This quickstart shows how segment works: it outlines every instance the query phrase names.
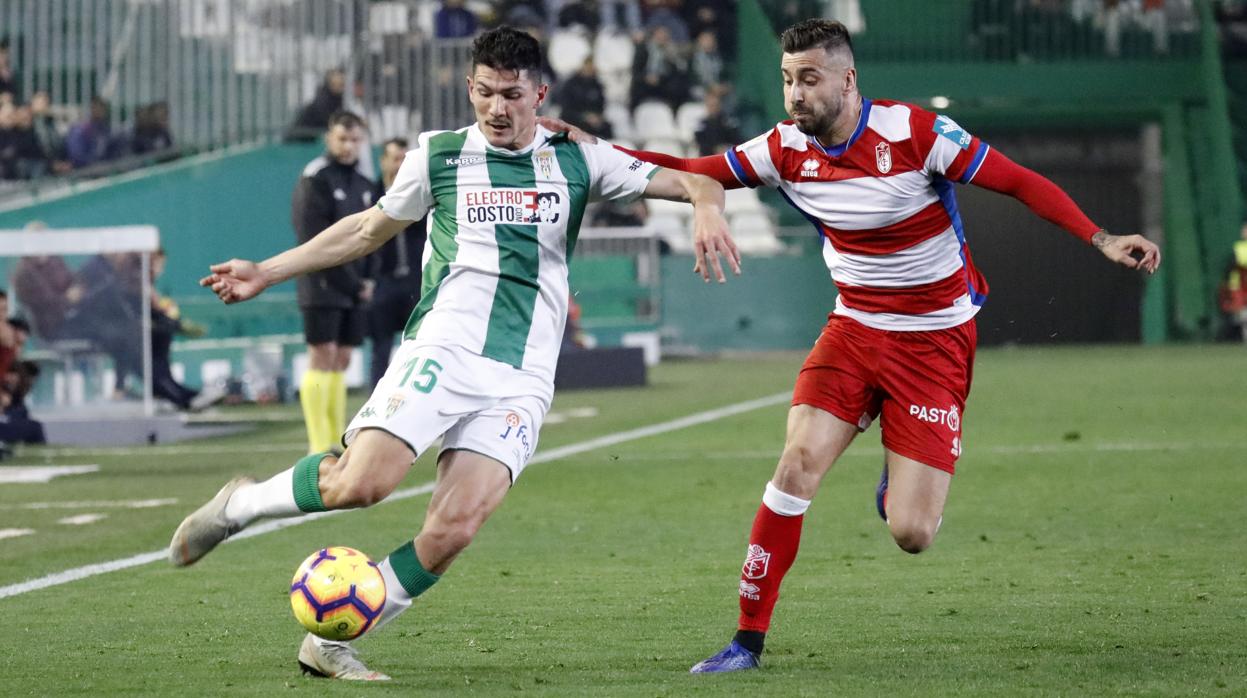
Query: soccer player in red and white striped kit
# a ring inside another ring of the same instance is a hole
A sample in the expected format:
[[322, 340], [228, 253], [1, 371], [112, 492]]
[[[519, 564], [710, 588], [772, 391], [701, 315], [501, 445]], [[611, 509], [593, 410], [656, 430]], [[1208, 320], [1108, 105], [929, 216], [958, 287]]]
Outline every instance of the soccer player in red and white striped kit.
[[910, 104], [861, 97], [849, 34], [840, 22], [812, 18], [783, 32], [781, 69], [788, 121], [721, 155], [686, 160], [648, 151], [632, 154], [666, 167], [709, 175], [727, 187], [776, 187], [820, 232], [825, 260], [838, 290], [834, 311], [798, 375], [788, 419], [785, 447], [754, 520], [739, 584], [740, 612], [737, 634], [725, 649], [691, 668], [696, 674], [757, 668], [782, 580], [796, 558], [804, 515], [821, 481], [855, 436], [878, 417], [886, 460], [876, 502], [898, 546], [911, 554], [926, 550], [938, 530], [955, 463], [961, 453], [961, 419], [970, 387], [976, 340], [975, 315], [987, 296], [987, 284], [971, 260], [951, 183], [972, 184], [1015, 197], [1040, 216], [1094, 246], [1113, 262], [1151, 273], [1160, 265], [1159, 247], [1138, 235], [1115, 236], [1093, 223], [1059, 187], [967, 133], [951, 119]]

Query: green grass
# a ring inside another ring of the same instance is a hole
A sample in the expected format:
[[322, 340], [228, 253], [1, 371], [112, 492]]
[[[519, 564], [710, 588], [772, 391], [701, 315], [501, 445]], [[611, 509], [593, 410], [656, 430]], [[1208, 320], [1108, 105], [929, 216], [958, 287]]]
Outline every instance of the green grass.
[[[382, 556], [418, 528], [428, 496], [390, 503], [227, 545], [188, 571], [152, 564], [1, 600], [0, 678], [5, 695], [119, 694], [196, 695], [486, 694], [672, 696], [695, 695], [1242, 695], [1247, 693], [1247, 426], [1247, 352], [1240, 347], [1112, 348], [981, 351], [966, 419], [965, 447], [939, 539], [929, 552], [911, 557], [896, 549], [874, 512], [873, 489], [881, 459], [877, 428], [861, 437], [832, 472], [807, 517], [801, 555], [786, 581], [762, 672], [722, 677], [689, 677], [687, 666], [720, 648], [734, 627], [737, 576], [749, 524], [782, 443], [785, 407], [777, 406], [532, 467], [464, 556], [413, 610], [361, 645], [368, 662], [396, 678], [389, 686], [358, 686], [302, 678], [293, 661], [300, 635], [285, 596], [293, 569], [314, 548], [339, 543]], [[35, 528], [36, 534], [0, 541], [0, 585], [162, 548], [179, 519], [236, 471], [262, 475], [288, 466], [302, 451], [301, 426], [268, 422], [254, 433], [180, 449], [22, 454], [18, 463], [99, 463], [100, 472], [36, 484], [0, 486], [0, 528]], [[645, 389], [563, 393], [553, 410], [594, 407], [598, 414], [547, 426], [539, 451], [789, 389], [801, 356], [771, 356], [663, 364]], [[178, 505], [139, 510], [112, 509], [100, 523], [72, 528], [55, 521], [87, 510], [25, 510], [27, 502], [178, 497]], [[404, 485], [430, 480], [431, 462], [423, 458]]]

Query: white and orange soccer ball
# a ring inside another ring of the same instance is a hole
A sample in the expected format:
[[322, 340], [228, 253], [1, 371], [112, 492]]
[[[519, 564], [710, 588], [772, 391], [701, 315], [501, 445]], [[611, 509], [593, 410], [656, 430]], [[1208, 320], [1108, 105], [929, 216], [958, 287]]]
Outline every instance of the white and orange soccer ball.
[[352, 548], [336, 546], [317, 551], [304, 560], [295, 573], [289, 592], [294, 616], [308, 631], [327, 640], [342, 641], [357, 638], [375, 624], [384, 606], [386, 594], [384, 579], [378, 567], [366, 555]]

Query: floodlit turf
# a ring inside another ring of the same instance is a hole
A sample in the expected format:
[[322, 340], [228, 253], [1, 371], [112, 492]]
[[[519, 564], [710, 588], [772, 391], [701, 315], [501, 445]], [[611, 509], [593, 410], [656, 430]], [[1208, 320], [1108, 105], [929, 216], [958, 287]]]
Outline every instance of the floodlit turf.
[[[289, 578], [300, 561], [318, 546], [349, 545], [381, 557], [418, 528], [427, 495], [334, 517], [227, 545], [186, 571], [155, 563], [0, 600], [0, 677], [5, 695], [374, 695], [526, 693], [536, 695], [1241, 695], [1247, 692], [1247, 354], [1242, 347], [1116, 348], [982, 351], [966, 420], [965, 449], [937, 545], [918, 557], [899, 552], [874, 512], [873, 490], [880, 463], [877, 428], [862, 436], [832, 473], [807, 517], [801, 554], [785, 585], [762, 672], [725, 676], [689, 676], [688, 666], [722, 647], [734, 626], [738, 572], [749, 524], [782, 442], [785, 408], [772, 407], [531, 467], [474, 544], [435, 588], [394, 624], [360, 642], [366, 660], [397, 679], [391, 686], [359, 686], [302, 678], [293, 661], [301, 634], [286, 601]], [[269, 423], [252, 435], [181, 447], [71, 453], [26, 451], [17, 463], [98, 464], [101, 471], [37, 484], [0, 485], [0, 528], [35, 528], [33, 535], [0, 540], [0, 586], [79, 566], [156, 550], [164, 546], [177, 522], [237, 471], [263, 475], [289, 465], [302, 451], [300, 424]], [[665, 363], [646, 389], [563, 393], [553, 408], [567, 419], [544, 430], [541, 451], [790, 389], [800, 356]], [[31, 503], [178, 498], [177, 505], [148, 508], [26, 508]], [[84, 513], [108, 514], [98, 523], [70, 527], [57, 520]], [[432, 466], [423, 458], [403, 486], [429, 481]]]

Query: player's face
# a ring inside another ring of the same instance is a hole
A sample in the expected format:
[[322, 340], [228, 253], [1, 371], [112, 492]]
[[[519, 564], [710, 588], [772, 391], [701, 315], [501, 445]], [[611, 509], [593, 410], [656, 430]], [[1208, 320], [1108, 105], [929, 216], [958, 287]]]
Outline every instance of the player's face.
[[845, 105], [847, 94], [855, 83], [855, 73], [852, 65], [844, 65], [825, 50], [819, 48], [801, 52], [783, 54], [781, 68], [784, 84], [785, 109], [800, 131], [816, 137], [830, 134]]
[[472, 76], [468, 78], [469, 97], [473, 105], [479, 127], [491, 145], [501, 148], [518, 149], [527, 146], [532, 139], [536, 122], [537, 110], [544, 100], [549, 86], [539, 83], [539, 76], [530, 76], [529, 71], [498, 71], [486, 65], [476, 65]]
[[363, 140], [363, 130], [357, 127], [351, 128], [339, 124], [332, 127], [326, 135], [326, 144], [329, 155], [337, 162], [344, 165], [353, 165], [358, 161], [359, 153]]

